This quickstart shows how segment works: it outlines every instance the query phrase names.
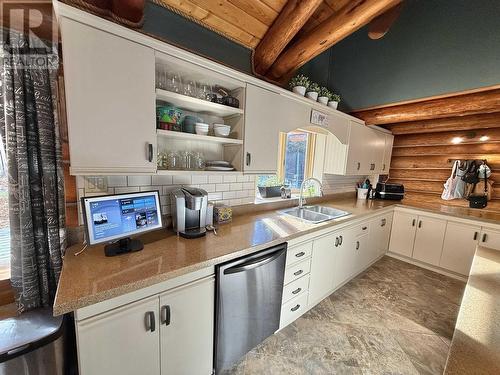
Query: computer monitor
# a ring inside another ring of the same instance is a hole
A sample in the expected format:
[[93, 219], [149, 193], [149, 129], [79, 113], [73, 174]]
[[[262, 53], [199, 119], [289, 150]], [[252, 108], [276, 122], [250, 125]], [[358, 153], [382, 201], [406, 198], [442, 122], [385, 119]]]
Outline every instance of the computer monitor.
[[142, 250], [143, 246], [142, 242], [136, 239], [131, 239], [130, 236], [139, 234], [162, 228], [162, 219], [158, 191], [144, 192], [81, 198], [84, 218], [87, 235], [87, 243], [91, 245], [108, 242], [113, 242], [105, 247], [105, 255], [111, 256], [132, 251]]

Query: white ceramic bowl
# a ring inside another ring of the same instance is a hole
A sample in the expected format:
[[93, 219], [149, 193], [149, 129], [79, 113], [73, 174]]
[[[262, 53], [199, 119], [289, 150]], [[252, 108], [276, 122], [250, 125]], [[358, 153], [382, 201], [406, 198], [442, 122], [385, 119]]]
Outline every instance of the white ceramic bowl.
[[196, 129], [195, 127], [195, 130], [196, 134], [201, 135], [208, 135], [208, 129], [202, 129], [197, 127]]
[[195, 130], [196, 134], [201, 135], [207, 135], [209, 130], [209, 125], [205, 123], [196, 123], [195, 126]]
[[230, 128], [227, 129], [219, 127], [215, 127], [214, 130], [214, 132], [215, 136], [220, 137], [225, 137], [229, 136], [230, 132]]

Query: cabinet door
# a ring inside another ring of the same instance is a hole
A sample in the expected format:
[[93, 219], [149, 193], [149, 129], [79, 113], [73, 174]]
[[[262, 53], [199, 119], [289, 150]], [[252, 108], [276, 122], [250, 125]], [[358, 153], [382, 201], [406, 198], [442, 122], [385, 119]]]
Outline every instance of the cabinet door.
[[378, 173], [382, 172], [384, 157], [386, 137], [386, 133], [372, 129], [367, 129], [371, 131], [372, 135], [370, 144], [372, 149], [372, 156], [370, 162], [370, 173]]
[[134, 375], [138, 374], [151, 375], [160, 375], [160, 369], [159, 323], [158, 316], [159, 302], [158, 297], [152, 297], [79, 322], [77, 324], [79, 370], [81, 375], [107, 374], [112, 375]]
[[418, 222], [413, 253], [413, 258], [420, 261], [434, 265], [438, 265], [441, 257], [446, 226], [446, 220], [427, 217], [425, 216], [418, 216]]
[[389, 173], [392, 154], [393, 145], [394, 137], [392, 134], [385, 134], [385, 144], [383, 160], [382, 164], [381, 173], [385, 174]]
[[445, 235], [442, 254], [439, 264], [440, 267], [468, 276], [478, 241], [480, 237], [481, 228], [478, 226], [474, 226], [452, 222], [448, 222]]
[[286, 119], [279, 117], [285, 107], [285, 101], [279, 94], [248, 84], [246, 92], [244, 143], [244, 172], [259, 173], [276, 173], [278, 162], [279, 133]]
[[115, 172], [125, 173], [132, 172], [154, 173], [156, 169], [155, 147], [156, 143], [155, 106], [155, 62], [153, 49], [62, 17], [61, 22], [65, 85], [71, 169], [72, 174]]
[[409, 257], [412, 257], [417, 221], [417, 216], [409, 213], [395, 211], [393, 218], [390, 240], [389, 251], [395, 253]]
[[480, 245], [486, 247], [494, 249], [500, 250], [500, 232], [498, 231], [491, 230], [486, 228], [483, 228], [480, 239]]
[[339, 243], [339, 233], [334, 233], [314, 240], [313, 247], [312, 260], [310, 273], [309, 296], [309, 305], [311, 306], [316, 304], [328, 295], [334, 289], [335, 268], [337, 248]]
[[208, 375], [212, 373], [213, 365], [214, 302], [215, 296], [215, 282], [213, 278], [199, 281], [160, 296], [161, 371], [162, 375], [172, 374], [179, 375]]
[[372, 260], [373, 260], [382, 255], [388, 250], [389, 244], [389, 240], [391, 231], [392, 219], [392, 214], [389, 214], [382, 216], [375, 219], [370, 222], [369, 246], [370, 246], [372, 253]]
[[337, 257], [335, 266], [334, 285], [335, 288], [342, 284], [352, 276], [354, 275], [357, 261], [355, 245], [355, 232], [351, 229], [347, 229], [340, 232], [338, 237], [340, 241], [337, 247]]
[[364, 125], [359, 124], [351, 120], [350, 125], [350, 130], [347, 161], [346, 170], [346, 174], [351, 175], [362, 175], [370, 173], [370, 161], [372, 158], [372, 148], [369, 147], [371, 139]]

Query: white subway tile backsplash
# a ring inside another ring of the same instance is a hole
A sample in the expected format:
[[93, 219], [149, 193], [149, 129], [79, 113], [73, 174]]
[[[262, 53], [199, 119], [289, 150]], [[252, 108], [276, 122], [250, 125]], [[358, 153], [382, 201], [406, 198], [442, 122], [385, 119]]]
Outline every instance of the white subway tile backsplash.
[[236, 198], [244, 198], [248, 197], [248, 191], [244, 190], [240, 191], [237, 191], [236, 194]]
[[151, 180], [152, 182], [151, 176], [128, 176], [127, 178], [127, 182], [128, 186], [144, 186], [151, 185]]
[[211, 200], [221, 200], [222, 198], [222, 192], [216, 192], [214, 193], [208, 193], [208, 199]]
[[224, 191], [223, 194], [223, 199], [232, 199], [236, 198], [236, 192], [234, 191]]
[[174, 175], [173, 178], [173, 184], [186, 185], [188, 185], [192, 183], [192, 180], [190, 175]]
[[115, 194], [121, 194], [138, 192], [139, 190], [139, 188], [137, 187], [119, 187], [115, 188]]
[[230, 190], [235, 191], [244, 189], [243, 188], [243, 183], [238, 183], [234, 182], [236, 183], [231, 183], [230, 186]]
[[127, 186], [127, 176], [108, 176], [107, 179], [108, 183], [108, 187], [123, 187]]
[[224, 175], [223, 178], [223, 182], [226, 183], [236, 182], [237, 180], [237, 176], [235, 175]]
[[248, 176], [242, 175], [238, 175], [237, 178], [236, 182], [247, 182], [248, 180]]
[[152, 176], [152, 184], [155, 185], [171, 185], [173, 180], [173, 177], [169, 175], [160, 175], [156, 176]]
[[228, 191], [230, 190], [230, 185], [228, 184], [216, 184], [216, 190], [217, 192]]
[[180, 185], [172, 185], [168, 186], [163, 186], [163, 194], [165, 195], [169, 195], [172, 191], [181, 187]]
[[200, 188], [208, 192], [208, 193], [217, 191], [216, 190], [215, 187], [217, 185], [213, 184], [204, 184], [200, 185]]
[[229, 205], [233, 206], [240, 205], [241, 203], [241, 199], [232, 199], [229, 201]]
[[193, 175], [192, 178], [192, 183], [195, 184], [204, 184], [208, 183], [208, 176], [206, 175]]
[[147, 185], [149, 186], [142, 186], [138, 189], [142, 192], [145, 191], [153, 191], [158, 190], [160, 193], [160, 195], [162, 191], [162, 187], [160, 186], [153, 186]]
[[255, 189], [255, 183], [253, 182], [245, 182], [247, 183], [243, 183], [243, 189], [247, 190], [251, 189]]
[[218, 183], [222, 183], [223, 181], [223, 176], [219, 175], [209, 175], [208, 181], [209, 183], [213, 183], [217, 184]]

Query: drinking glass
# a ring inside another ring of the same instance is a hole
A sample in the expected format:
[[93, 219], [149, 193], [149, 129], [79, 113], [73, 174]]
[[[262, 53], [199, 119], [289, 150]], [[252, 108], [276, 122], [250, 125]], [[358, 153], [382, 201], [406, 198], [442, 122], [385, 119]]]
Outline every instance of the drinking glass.
[[167, 169], [174, 170], [180, 169], [179, 164], [179, 156], [178, 152], [174, 151], [171, 151], [167, 153]]
[[160, 65], [156, 65], [155, 72], [155, 76], [156, 88], [163, 89], [167, 88], [166, 87], [167, 80], [165, 68]]
[[194, 97], [198, 96], [197, 95], [197, 87], [196, 82], [192, 80], [188, 80], [184, 85], [184, 87], [183, 94], [187, 96]]
[[196, 152], [194, 156], [194, 169], [197, 170], [204, 170], [205, 168], [205, 160], [204, 155], [200, 152]]
[[179, 168], [177, 169], [183, 170], [187, 170], [188, 168], [188, 152], [186, 151], [181, 151], [178, 153], [179, 157], [179, 164], [178, 162]]
[[198, 98], [201, 99], [205, 100], [210, 101], [212, 96], [212, 87], [208, 84], [201, 84], [199, 85], [198, 94]]
[[166, 74], [166, 89], [169, 91], [177, 93], [181, 93], [182, 89], [182, 81], [181, 76], [177, 73], [173, 72], [169, 72], [167, 73]]

